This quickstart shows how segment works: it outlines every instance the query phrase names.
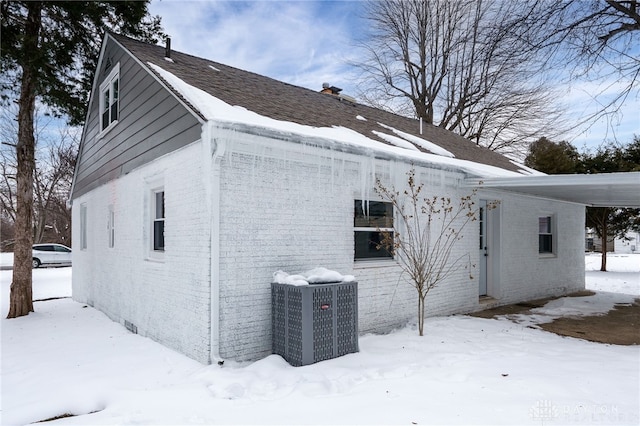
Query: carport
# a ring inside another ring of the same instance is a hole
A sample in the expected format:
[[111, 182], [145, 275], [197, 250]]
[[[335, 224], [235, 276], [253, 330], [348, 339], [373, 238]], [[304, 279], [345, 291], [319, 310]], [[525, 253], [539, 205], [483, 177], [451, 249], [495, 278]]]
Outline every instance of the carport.
[[623, 173], [583, 174], [561, 175], [537, 175], [517, 177], [503, 177], [483, 179], [466, 179], [466, 185], [482, 189], [495, 189], [553, 199], [578, 203], [593, 207], [621, 207], [640, 208], [640, 172], [625, 172]]
[[[465, 181], [466, 186], [489, 192], [481, 195], [490, 199], [490, 192], [496, 191], [498, 195], [510, 193], [555, 201], [574, 203], [579, 206], [625, 208], [640, 208], [640, 171], [619, 173], [556, 175], [529, 175], [480, 179], [469, 179]], [[499, 212], [488, 213], [484, 221], [480, 221], [480, 260], [479, 265], [480, 295], [491, 295], [500, 284], [503, 264], [501, 232], [505, 226]], [[584, 234], [574, 227], [571, 233], [574, 261], [583, 248], [582, 244], [577, 244], [580, 238], [584, 238]], [[508, 228], [512, 234], [520, 232], [520, 229]], [[529, 231], [535, 229], [533, 223]], [[556, 252], [551, 258], [557, 258]], [[573, 212], [581, 211], [574, 208]]]

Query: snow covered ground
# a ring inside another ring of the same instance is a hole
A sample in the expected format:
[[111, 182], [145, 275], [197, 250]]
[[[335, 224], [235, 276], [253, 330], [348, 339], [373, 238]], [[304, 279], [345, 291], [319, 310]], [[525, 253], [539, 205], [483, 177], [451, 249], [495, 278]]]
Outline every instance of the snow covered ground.
[[[26, 424], [67, 413], [78, 415], [51, 422], [55, 424], [480, 424], [558, 425], [613, 424], [636, 425], [640, 423], [640, 347], [599, 344], [560, 336], [503, 319], [492, 320], [462, 316], [428, 318], [424, 337], [420, 338], [412, 325], [387, 335], [368, 335], [360, 337], [360, 352], [305, 367], [292, 367], [275, 354], [254, 363], [240, 364], [227, 361], [223, 367], [201, 365], [150, 340], [130, 333], [96, 310], [70, 300], [72, 268], [34, 269], [34, 299], [66, 298], [35, 302], [35, 312], [24, 318], [6, 320], [11, 271], [0, 271], [2, 366], [2, 425]], [[599, 255], [586, 255], [587, 287], [597, 292], [596, 296], [560, 299], [545, 306], [538, 315], [560, 315], [580, 311], [605, 312], [616, 303], [625, 303], [640, 295], [640, 255], [609, 255], [609, 272], [599, 272]]]
[[9, 269], [12, 267], [13, 263], [13, 253], [0, 253], [0, 269]]

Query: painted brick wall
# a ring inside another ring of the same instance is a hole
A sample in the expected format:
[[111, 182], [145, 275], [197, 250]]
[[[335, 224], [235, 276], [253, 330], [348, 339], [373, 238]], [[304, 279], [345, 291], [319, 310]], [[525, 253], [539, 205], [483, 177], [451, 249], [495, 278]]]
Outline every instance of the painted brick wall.
[[[528, 197], [500, 194], [501, 202], [499, 209], [502, 236], [501, 238], [499, 284], [492, 295], [505, 304], [549, 296], [566, 294], [584, 289], [584, 206]], [[552, 255], [538, 254], [538, 217], [551, 215], [555, 223], [556, 253]]]
[[[87, 203], [88, 246], [86, 250], [74, 249], [73, 294], [74, 300], [92, 305], [104, 312], [112, 319], [122, 324], [126, 321], [136, 326], [138, 334], [149, 337], [204, 363], [209, 361], [209, 329], [210, 311], [209, 266], [210, 225], [206, 205], [202, 197], [201, 144], [196, 143], [157, 160], [74, 200], [73, 207], [74, 233], [74, 247], [79, 247], [80, 204]], [[150, 188], [157, 184], [163, 184], [165, 189], [165, 240], [166, 248], [163, 261], [149, 260], [150, 212]], [[107, 219], [109, 205], [113, 205], [115, 213], [115, 246], [108, 248]]]
[[[256, 359], [271, 353], [271, 310], [270, 283], [275, 270], [297, 273], [320, 266], [357, 276], [359, 295], [359, 332], [385, 332], [417, 319], [417, 291], [401, 277], [400, 268], [392, 261], [354, 261], [354, 199], [378, 199], [373, 190], [375, 176], [398, 189], [405, 188], [407, 164], [257, 136], [219, 130], [215, 137], [226, 140], [226, 150], [220, 166], [219, 304], [220, 356], [239, 360]], [[73, 299], [96, 306], [117, 322], [134, 324], [139, 334], [147, 336], [204, 363], [209, 362], [211, 300], [210, 279], [211, 222], [209, 193], [206, 189], [209, 156], [203, 152], [202, 144], [196, 143], [157, 160], [74, 200], [73, 209], [74, 223], [79, 224], [80, 206], [86, 202], [88, 215], [88, 250], [74, 250]], [[498, 240], [501, 257], [490, 293], [501, 304], [553, 294], [560, 294], [584, 288], [584, 257], [581, 252], [584, 221], [582, 206], [495, 193], [483, 194], [481, 198], [502, 200], [497, 213], [501, 227]], [[427, 315], [440, 315], [478, 310], [478, 226], [471, 222], [451, 258], [463, 257], [463, 267], [429, 294], [427, 301]], [[150, 190], [157, 185], [164, 185], [166, 204], [164, 261], [149, 260], [150, 216]], [[424, 196], [448, 195], [457, 200], [469, 191], [458, 187], [464, 175], [452, 171], [418, 168], [419, 180], [425, 184]], [[538, 216], [551, 213], [557, 220], [557, 253], [561, 256], [538, 256]], [[116, 247], [108, 248], [107, 215], [110, 204], [116, 213]], [[78, 225], [74, 229], [74, 247], [80, 247]]]
[[[230, 140], [221, 168], [220, 261], [220, 304], [221, 354], [222, 358], [253, 359], [269, 354], [271, 350], [271, 327], [270, 284], [273, 272], [281, 270], [291, 273], [298, 273], [320, 266], [357, 276], [359, 296], [359, 327], [361, 333], [387, 331], [415, 320], [417, 312], [416, 290], [400, 277], [400, 268], [392, 261], [354, 262], [353, 200], [363, 198], [378, 199], [374, 193], [374, 172], [399, 188], [405, 186], [407, 165], [393, 161], [380, 160], [279, 141], [275, 150], [273, 141], [254, 136], [249, 142], [235, 135], [226, 137]], [[434, 315], [459, 311], [461, 307], [471, 310], [477, 302], [477, 279], [472, 280], [462, 270], [440, 288], [435, 289], [428, 305], [429, 314]], [[454, 172], [425, 172], [426, 195], [449, 193], [462, 176]], [[457, 253], [467, 254], [469, 244], [475, 244], [475, 236], [462, 240]]]

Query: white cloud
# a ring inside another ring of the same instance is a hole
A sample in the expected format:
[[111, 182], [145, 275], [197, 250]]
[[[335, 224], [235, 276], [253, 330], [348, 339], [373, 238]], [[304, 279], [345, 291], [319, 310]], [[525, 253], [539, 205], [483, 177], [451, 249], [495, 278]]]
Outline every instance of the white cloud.
[[350, 33], [353, 29], [354, 9], [359, 7], [357, 2], [314, 2], [260, 1], [248, 2], [204, 1], [153, 1], [150, 7], [151, 13], [160, 15], [166, 32], [172, 37], [172, 48], [277, 79], [314, 90], [320, 90], [322, 83], [327, 81], [347, 90], [352, 71], [346, 64], [352, 41]]

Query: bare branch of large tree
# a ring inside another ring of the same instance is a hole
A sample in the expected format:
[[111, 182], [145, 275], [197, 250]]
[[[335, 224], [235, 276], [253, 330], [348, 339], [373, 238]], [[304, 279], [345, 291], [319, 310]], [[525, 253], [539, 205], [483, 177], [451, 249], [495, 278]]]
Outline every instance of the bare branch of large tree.
[[640, 85], [640, 4], [635, 0], [622, 0], [556, 1], [548, 0], [534, 2], [529, 20], [526, 20], [520, 30], [520, 37], [527, 40], [531, 49], [539, 51], [546, 59], [547, 68], [563, 70], [561, 85], [569, 86], [586, 86], [585, 93], [589, 95], [593, 108], [576, 122], [573, 127], [585, 130], [601, 119], [606, 119], [615, 136], [615, 125], [620, 117], [622, 108], [630, 97], [637, 96]]
[[49, 144], [41, 160], [37, 163], [36, 172], [34, 176], [34, 242], [42, 242], [43, 238], [47, 237], [47, 241], [63, 243], [70, 245], [70, 234], [71, 212], [66, 206], [69, 195], [74, 168], [78, 144], [73, 134], [69, 132], [69, 128], [60, 128], [56, 143]]
[[[40, 106], [36, 108], [34, 124], [35, 144], [35, 163], [33, 193], [34, 201], [32, 234], [34, 243], [46, 241], [70, 245], [71, 219], [71, 212], [67, 205], [78, 145], [79, 129], [61, 124], [60, 120], [55, 121], [47, 109]], [[0, 205], [2, 209], [3, 225], [13, 227], [16, 219], [16, 173], [17, 165], [16, 152], [17, 126], [16, 122], [17, 106], [13, 105], [3, 109], [0, 115], [0, 139], [3, 143], [0, 147], [0, 156], [2, 160], [0, 167]], [[11, 248], [13, 244], [13, 236], [5, 233], [2, 235], [12, 241], [2, 240], [2, 248]]]
[[387, 108], [402, 113], [410, 104], [413, 115], [421, 118], [427, 122], [461, 134], [479, 144], [504, 153], [521, 153], [524, 145], [539, 133], [555, 134], [560, 132], [559, 121], [560, 115], [552, 100], [554, 93], [542, 74], [536, 50], [529, 49], [528, 40], [522, 40], [520, 32], [515, 30], [532, 10], [530, 3], [508, 2], [497, 0], [456, 1], [440, 0], [386, 0], [371, 3], [367, 16], [371, 24], [371, 35], [363, 45], [368, 58], [358, 65], [363, 72], [365, 82], [361, 87], [365, 100], [378, 99], [377, 104], [386, 103]]
[[[364, 76], [360, 97], [365, 101], [401, 114], [421, 117], [427, 122], [454, 131], [480, 144], [505, 153], [522, 153], [522, 147], [543, 135], [549, 137], [559, 136], [572, 129], [588, 130], [590, 126], [604, 118], [615, 135], [615, 126], [622, 115], [622, 108], [631, 97], [637, 96], [640, 79], [640, 4], [637, 0], [522, 0], [515, 2], [500, 0], [472, 0], [461, 2], [442, 0], [380, 0], [372, 3], [368, 12], [371, 34], [362, 45], [367, 53], [366, 60], [359, 64]], [[591, 99], [584, 106], [588, 112], [568, 123], [561, 100], [569, 89]]]

